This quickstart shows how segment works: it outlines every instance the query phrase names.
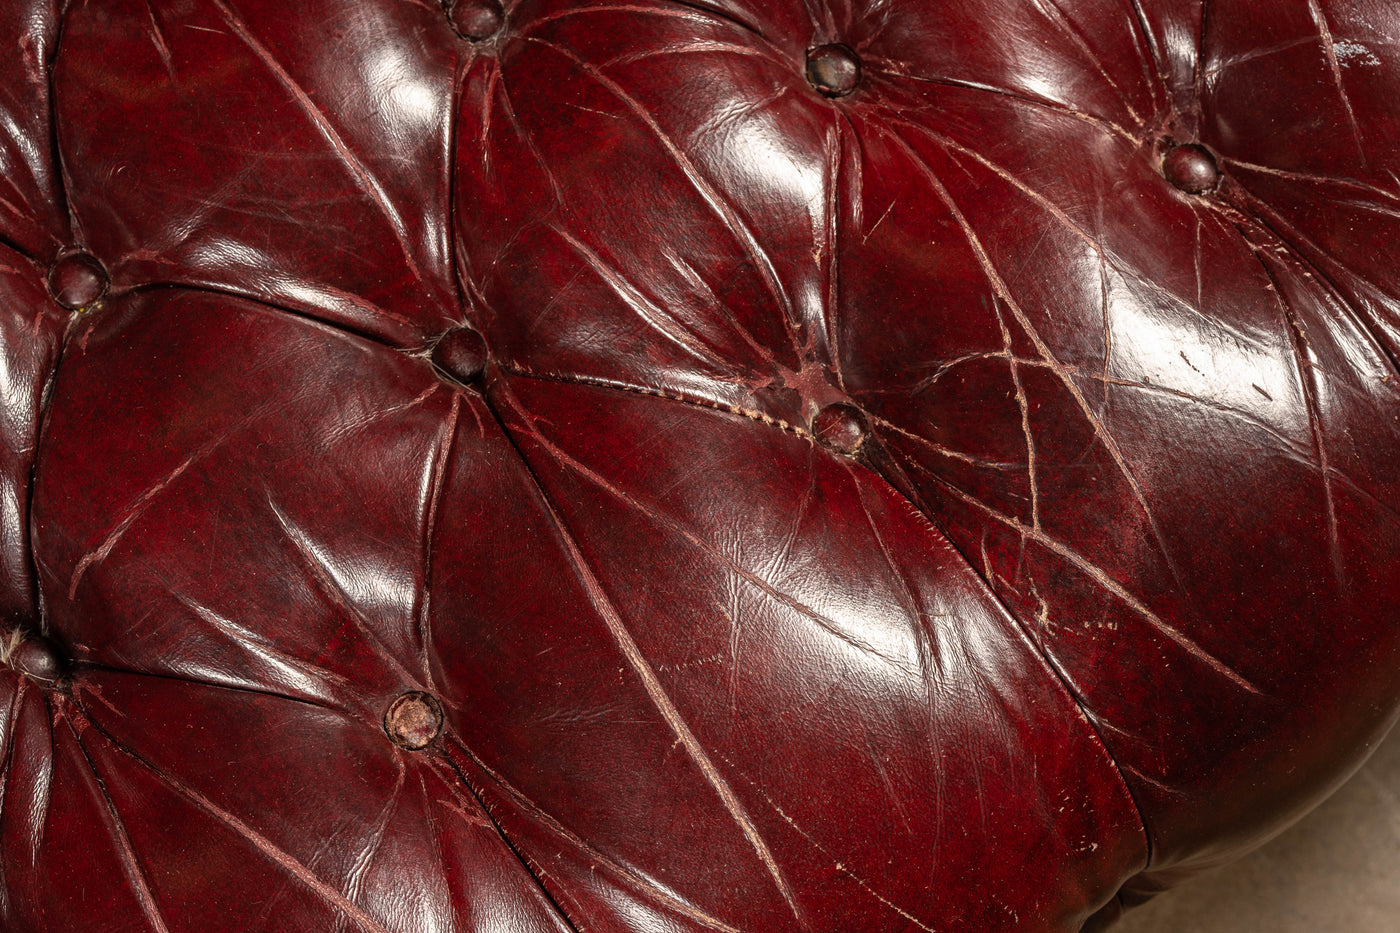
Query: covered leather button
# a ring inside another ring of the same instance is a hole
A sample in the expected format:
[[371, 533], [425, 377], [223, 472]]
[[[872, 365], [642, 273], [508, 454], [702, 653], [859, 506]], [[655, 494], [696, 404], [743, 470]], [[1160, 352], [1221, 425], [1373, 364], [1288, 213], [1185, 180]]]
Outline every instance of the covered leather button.
[[825, 407], [817, 413], [812, 422], [812, 432], [818, 443], [831, 450], [848, 455], [858, 452], [868, 437], [868, 427], [864, 414], [856, 407], [842, 402]]
[[30, 636], [16, 646], [9, 655], [8, 664], [15, 671], [33, 680], [45, 683], [54, 683], [62, 677], [64, 670], [64, 664], [53, 644], [48, 639], [38, 636]]
[[810, 84], [822, 94], [829, 97], [843, 97], [854, 91], [860, 80], [861, 74], [860, 60], [854, 51], [842, 44], [830, 44], [811, 49], [807, 54], [806, 76]]
[[1221, 174], [1214, 157], [1205, 147], [1195, 144], [1185, 144], [1174, 147], [1164, 156], [1162, 170], [1167, 180], [1177, 188], [1190, 194], [1203, 194], [1212, 191], [1219, 183]]
[[422, 749], [432, 742], [441, 732], [443, 717], [441, 706], [435, 698], [423, 692], [414, 691], [402, 694], [393, 701], [384, 715], [383, 729], [394, 744], [409, 750]]
[[504, 24], [504, 11], [498, 0], [458, 0], [451, 8], [449, 15], [454, 28], [462, 37], [474, 41], [479, 41], [489, 38], [499, 32]]
[[79, 251], [62, 256], [51, 267], [48, 276], [48, 288], [55, 301], [67, 309], [76, 310], [92, 305], [105, 293], [109, 283], [108, 275], [103, 265], [91, 254]]
[[431, 352], [431, 361], [440, 371], [454, 380], [465, 385], [479, 378], [485, 368], [488, 352], [485, 342], [481, 335], [472, 328], [463, 326], [449, 331], [442, 336]]

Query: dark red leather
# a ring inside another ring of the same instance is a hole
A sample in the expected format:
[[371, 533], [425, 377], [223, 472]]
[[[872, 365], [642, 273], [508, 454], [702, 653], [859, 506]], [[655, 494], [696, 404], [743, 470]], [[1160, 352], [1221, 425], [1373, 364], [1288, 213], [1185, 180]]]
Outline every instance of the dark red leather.
[[0, 929], [22, 933], [86, 931], [590, 931], [1073, 931], [1106, 927], [1127, 904], [1263, 842], [1345, 779], [1392, 723], [1400, 696], [1400, 381], [1400, 8], [1386, 0], [517, 0], [462, 0], [447, 10], [428, 0], [0, 0], [0, 386], [4, 399], [0, 548]]

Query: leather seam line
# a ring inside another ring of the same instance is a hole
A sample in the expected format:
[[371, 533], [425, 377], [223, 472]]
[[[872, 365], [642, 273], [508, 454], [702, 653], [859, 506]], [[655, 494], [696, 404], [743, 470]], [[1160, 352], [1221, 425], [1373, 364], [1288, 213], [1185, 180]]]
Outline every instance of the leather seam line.
[[[490, 822], [496, 834], [519, 863], [526, 874], [535, 884], [541, 895], [572, 933], [583, 933], [583, 929], [565, 910], [560, 901], [545, 884], [543, 874], [535, 869], [530, 860], [516, 845], [487, 804], [485, 795], [466, 774], [450, 754], [444, 754], [441, 759], [459, 779], [468, 792], [475, 799], [483, 814]], [[458, 736], [454, 734], [444, 738], [457, 746], [463, 754], [475, 761], [475, 757]]]
[[[104, 805], [109, 819], [105, 828], [113, 841], [118, 841], [130, 864], [123, 864], [130, 892], [139, 903], [151, 927], [159, 933], [169, 933], [168, 926], [156, 898], [148, 872], [140, 863], [129, 833], [104, 780], [72, 719], [65, 717], [67, 727], [73, 737], [74, 745], [83, 757]], [[99, 733], [115, 744], [111, 736], [98, 726]], [[87, 719], [86, 712], [79, 707], [79, 712]]]
[[[138, 296], [147, 292], [162, 291], [190, 292], [200, 295], [239, 300], [256, 306], [262, 310], [282, 314], [340, 337], [349, 337], [367, 342], [391, 351], [411, 356], [421, 355], [422, 351], [416, 347], [400, 345], [383, 336], [326, 319], [308, 311], [299, 310], [262, 296], [215, 284], [174, 281], [151, 281], [137, 284], [119, 291], [114, 289], [103, 298], [102, 305], [107, 307], [115, 300]], [[83, 313], [82, 318], [94, 317], [89, 313]]]
[[340, 716], [351, 722], [359, 722], [362, 716], [366, 722], [377, 723], [377, 714], [373, 712], [369, 704], [342, 704], [317, 700], [268, 689], [185, 676], [170, 672], [147, 671], [91, 661], [78, 661], [73, 663], [66, 680], [75, 687], [64, 691], [75, 705], [82, 709], [82, 689], [75, 686], [76, 675], [85, 672], [115, 674], [120, 676], [168, 681], [200, 688], [227, 691], [297, 704]]
[[[218, 822], [221, 827], [233, 832], [242, 840], [257, 845], [247, 836], [246, 831], [257, 831], [235, 816], [241, 826], [231, 825], [209, 809], [210, 803], [206, 796], [195, 794], [201, 799], [193, 799], [191, 787], [171, 775], [152, 760], [119, 738], [100, 723], [89, 716], [83, 705], [77, 698], [69, 697], [66, 703], [117, 753], [125, 756], [145, 770], [152, 779], [186, 804]], [[363, 913], [363, 917], [349, 917], [362, 932], [368, 929], [372, 933], [388, 933], [387, 929], [373, 917], [363, 911], [358, 902], [328, 883], [321, 882], [327, 890], [342, 898], [348, 906]], [[93, 778], [101, 785], [102, 780], [81, 740], [75, 737], [76, 744], [89, 761]], [[273, 862], [283, 871], [288, 871], [296, 878], [296, 874], [283, 860], [274, 858]], [[298, 864], [302, 864], [289, 854], [284, 852], [285, 857]], [[345, 905], [334, 905], [343, 911]]]
[[1201, 0], [1200, 19], [1192, 73], [1192, 101], [1195, 111], [1195, 129], [1198, 133], [1205, 122], [1203, 99], [1207, 77], [1205, 69], [1208, 31], [1212, 21], [1211, 17], [1210, 0]]
[[469, 74], [477, 59], [475, 46], [468, 48], [453, 77], [453, 86], [447, 114], [446, 147], [446, 163], [447, 176], [445, 244], [452, 275], [452, 281], [457, 293], [459, 314], [467, 308], [467, 292], [463, 282], [463, 269], [459, 254], [456, 227], [457, 190], [458, 182], [457, 156], [459, 136], [459, 118], [462, 106], [463, 90]]
[[34, 434], [34, 454], [29, 468], [25, 522], [25, 528], [28, 539], [26, 547], [26, 561], [31, 573], [32, 606], [37, 619], [23, 621], [36, 622], [40, 634], [49, 635], [49, 621], [36, 544], [35, 495], [41, 464], [46, 446], [45, 441], [60, 373], [75, 331], [84, 315], [72, 312], [67, 323], [51, 368], [46, 377], [40, 395]]
[[666, 5], [693, 13], [717, 23], [726, 24], [758, 39], [778, 56], [788, 60], [789, 65], [796, 62], [755, 24], [741, 17], [732, 11], [724, 9], [717, 4], [712, 4], [702, 0], [662, 0]]
[[58, 57], [72, 4], [65, 0], [58, 12], [52, 48], [45, 64], [45, 76], [49, 125], [49, 143], [52, 148], [53, 167], [56, 171], [55, 193], [59, 202], [58, 206], [68, 223], [68, 234], [71, 240], [81, 243], [86, 239], [81, 235], [81, 226], [68, 194], [70, 186], [59, 137], [57, 98], [55, 76]]
[[706, 409], [739, 415], [815, 443], [817, 438], [808, 430], [758, 410], [730, 404], [691, 395], [600, 378], [574, 375], [537, 373], [518, 366], [497, 361], [496, 368], [507, 375], [544, 381], [608, 389], [639, 395], [658, 398]]
[[[572, 533], [563, 522], [544, 484], [522, 449], [518, 440], [490, 398], [483, 392], [483, 405], [494, 420], [503, 437], [515, 455], [530, 485], [539, 497], [547, 512], [554, 528], [563, 534], [572, 537]], [[528, 872], [534, 877], [548, 896], [543, 877], [537, 874], [523, 853], [517, 850], [506, 832], [487, 811], [501, 838], [515, 851]], [[484, 764], [460, 740], [457, 744], [476, 766], [485, 768]], [[561, 378], [553, 381], [588, 385], [592, 384], [568, 378]], [[582, 929], [576, 926], [565, 916], [566, 920], [577, 933], [583, 933]], [[509, 796], [513, 789], [504, 781], [503, 791]], [[550, 903], [558, 904], [557, 899], [550, 895]], [[723, 925], [712, 929], [734, 929]], [[617, 388], [604, 383], [599, 387], [608, 388]], [[484, 798], [479, 797], [482, 807], [486, 806]], [[677, 905], [671, 904], [667, 907], [673, 911]], [[652, 395], [649, 391], [640, 394]]]

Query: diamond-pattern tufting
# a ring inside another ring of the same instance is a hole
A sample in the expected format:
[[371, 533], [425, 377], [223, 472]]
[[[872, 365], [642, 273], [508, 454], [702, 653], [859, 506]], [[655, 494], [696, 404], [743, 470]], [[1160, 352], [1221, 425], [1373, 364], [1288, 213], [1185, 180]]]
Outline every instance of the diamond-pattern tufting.
[[1400, 705], [1400, 397], [1400, 8], [1384, 0], [464, 0], [0, 0], [0, 437], [0, 929], [17, 933], [864, 931], [1075, 931], [1103, 929], [1136, 900], [1261, 843], [1313, 806], [1365, 759]]

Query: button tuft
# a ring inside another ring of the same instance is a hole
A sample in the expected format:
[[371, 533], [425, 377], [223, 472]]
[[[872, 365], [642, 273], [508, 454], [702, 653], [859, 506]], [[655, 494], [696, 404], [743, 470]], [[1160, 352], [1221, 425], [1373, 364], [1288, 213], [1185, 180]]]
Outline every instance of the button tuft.
[[9, 666], [17, 672], [33, 680], [50, 684], [57, 682], [64, 674], [64, 665], [54, 645], [48, 639], [38, 636], [28, 636], [11, 651], [8, 660]]
[[109, 282], [108, 275], [102, 263], [89, 253], [79, 251], [66, 254], [54, 262], [48, 274], [48, 286], [51, 296], [62, 306], [70, 310], [80, 310], [93, 304], [106, 292]]
[[847, 96], [855, 90], [861, 79], [861, 63], [856, 53], [847, 46], [840, 44], [830, 44], [810, 49], [807, 56], [806, 77], [810, 84], [823, 95], [834, 98]]
[[1178, 189], [1191, 194], [1205, 194], [1215, 189], [1221, 179], [1221, 173], [1214, 157], [1207, 148], [1196, 144], [1177, 145], [1169, 150], [1163, 159], [1162, 170], [1167, 180]]
[[821, 409], [812, 420], [812, 433], [821, 445], [831, 450], [853, 456], [864, 445], [869, 433], [865, 415], [857, 408], [847, 403], [836, 403]]
[[477, 380], [485, 369], [488, 353], [484, 339], [476, 330], [464, 326], [446, 332], [432, 349], [431, 361], [438, 370], [455, 381], [465, 385]]
[[472, 41], [482, 41], [491, 37], [500, 31], [504, 24], [505, 16], [504, 11], [498, 0], [460, 0], [451, 6], [450, 17], [453, 27], [462, 37]]
[[441, 706], [435, 698], [423, 692], [414, 691], [402, 694], [393, 701], [384, 715], [383, 727], [390, 740], [400, 747], [411, 750], [419, 750], [430, 744], [441, 732], [443, 721]]

